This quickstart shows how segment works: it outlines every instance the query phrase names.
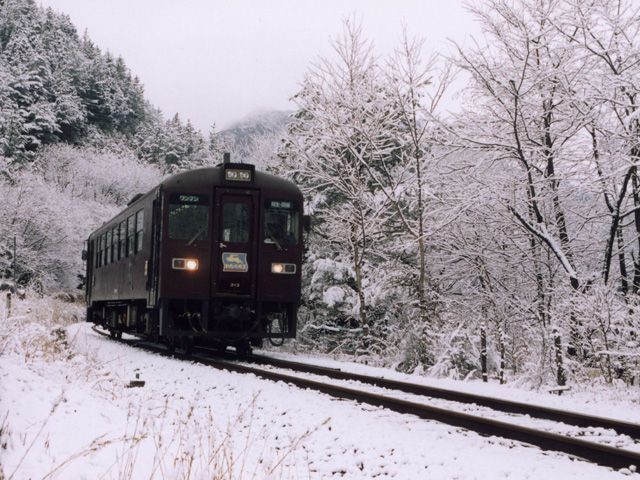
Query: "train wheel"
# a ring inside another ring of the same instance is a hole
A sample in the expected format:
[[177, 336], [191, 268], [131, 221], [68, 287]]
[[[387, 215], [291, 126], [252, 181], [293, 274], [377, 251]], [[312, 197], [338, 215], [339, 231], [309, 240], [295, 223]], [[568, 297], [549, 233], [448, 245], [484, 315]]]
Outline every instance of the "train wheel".
[[175, 353], [176, 345], [176, 339], [173, 337], [169, 337], [165, 339], [165, 344], [167, 351], [170, 355]]
[[190, 337], [186, 336], [181, 338], [181, 346], [184, 352], [184, 356], [191, 356], [194, 346], [194, 342], [193, 337]]
[[251, 346], [249, 341], [243, 341], [237, 344], [236, 345], [236, 352], [238, 356], [245, 357], [250, 356], [252, 352]]
[[279, 347], [284, 344], [284, 337], [279, 337], [273, 338], [270, 336], [274, 331], [274, 324], [277, 329], [276, 333], [283, 333], [284, 329], [284, 323], [285, 321], [283, 312], [275, 315], [267, 320], [266, 327], [267, 333], [269, 334], [268, 341], [274, 346]]

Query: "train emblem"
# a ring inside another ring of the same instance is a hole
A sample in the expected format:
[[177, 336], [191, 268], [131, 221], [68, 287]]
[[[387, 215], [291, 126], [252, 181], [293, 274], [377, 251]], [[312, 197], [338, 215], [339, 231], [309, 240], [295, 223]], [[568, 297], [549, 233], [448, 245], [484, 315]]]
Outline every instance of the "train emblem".
[[239, 272], [243, 273], [248, 271], [247, 254], [245, 253], [236, 253], [226, 252], [222, 253], [223, 271], [226, 272]]

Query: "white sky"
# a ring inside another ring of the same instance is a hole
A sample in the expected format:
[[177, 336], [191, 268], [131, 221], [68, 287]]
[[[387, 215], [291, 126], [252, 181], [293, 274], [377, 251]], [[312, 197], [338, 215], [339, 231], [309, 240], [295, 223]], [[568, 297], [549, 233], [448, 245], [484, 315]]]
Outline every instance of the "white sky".
[[476, 34], [478, 30], [459, 0], [181, 0], [37, 0], [40, 4], [68, 14], [81, 34], [86, 29], [94, 42], [102, 49], [123, 57], [130, 69], [144, 84], [147, 98], [168, 117], [178, 112], [183, 120], [189, 119], [206, 133], [213, 122], [221, 129], [249, 114], [268, 109], [294, 109], [289, 99], [297, 90], [305, 72], [318, 55], [330, 55], [330, 41], [342, 30], [342, 20], [355, 14], [362, 22], [364, 34], [373, 42], [379, 55], [387, 54], [398, 44], [404, 22], [410, 34], [426, 38], [425, 51], [450, 51], [446, 38], [462, 42], [470, 31]]

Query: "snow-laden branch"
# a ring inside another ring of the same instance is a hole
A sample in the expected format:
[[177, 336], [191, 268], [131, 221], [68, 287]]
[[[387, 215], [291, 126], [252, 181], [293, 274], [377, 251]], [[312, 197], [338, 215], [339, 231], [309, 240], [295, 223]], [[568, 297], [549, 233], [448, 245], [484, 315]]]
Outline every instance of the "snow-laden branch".
[[579, 285], [579, 281], [577, 273], [575, 269], [567, 257], [561, 246], [548, 231], [545, 225], [539, 223], [535, 225], [532, 224], [525, 218], [513, 207], [509, 205], [507, 208], [518, 220], [524, 228], [548, 246], [548, 247], [556, 257], [569, 277], [572, 285], [576, 289]]

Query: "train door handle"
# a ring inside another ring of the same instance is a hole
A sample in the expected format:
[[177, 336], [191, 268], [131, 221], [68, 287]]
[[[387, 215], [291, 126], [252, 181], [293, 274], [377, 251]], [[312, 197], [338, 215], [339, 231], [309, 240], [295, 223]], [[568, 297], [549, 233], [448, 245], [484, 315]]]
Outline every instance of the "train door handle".
[[227, 245], [225, 243], [221, 242], [219, 244], [219, 248], [222, 249], [227, 247]]

